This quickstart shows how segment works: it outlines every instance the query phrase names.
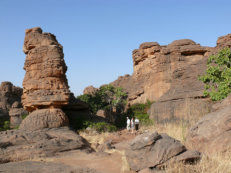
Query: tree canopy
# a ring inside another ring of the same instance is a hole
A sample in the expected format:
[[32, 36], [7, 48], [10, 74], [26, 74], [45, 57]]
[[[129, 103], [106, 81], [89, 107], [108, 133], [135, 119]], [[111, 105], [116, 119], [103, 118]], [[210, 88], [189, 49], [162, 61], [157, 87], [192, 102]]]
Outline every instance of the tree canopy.
[[124, 90], [120, 87], [113, 87], [115, 86], [108, 84], [110, 85], [104, 85], [99, 88], [93, 95], [88, 94], [84, 94], [77, 97], [79, 99], [89, 104], [90, 110], [92, 113], [96, 113], [99, 109], [108, 109], [112, 111], [113, 107], [114, 108], [117, 110], [123, 110], [126, 103], [127, 93], [123, 91]]

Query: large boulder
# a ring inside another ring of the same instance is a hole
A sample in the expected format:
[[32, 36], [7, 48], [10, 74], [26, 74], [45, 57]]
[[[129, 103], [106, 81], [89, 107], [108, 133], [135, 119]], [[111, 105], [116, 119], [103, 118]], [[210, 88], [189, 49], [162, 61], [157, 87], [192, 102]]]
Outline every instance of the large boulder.
[[159, 134], [157, 132], [153, 133], [145, 133], [136, 137], [136, 138], [132, 140], [127, 150], [126, 151], [126, 155], [130, 168], [135, 171], [139, 171], [148, 168], [159, 168], [169, 163], [170, 162], [178, 162], [180, 161], [185, 163], [188, 162], [193, 162], [197, 161], [201, 157], [199, 152], [195, 151], [187, 150], [186, 147], [177, 140], [174, 139], [165, 134]]
[[89, 152], [93, 151], [90, 146], [88, 142], [83, 138], [72, 131], [67, 127], [62, 127], [58, 128], [47, 128], [39, 130], [30, 131], [16, 130], [6, 131], [0, 132], [0, 163], [4, 163], [6, 162], [26, 160], [35, 158], [51, 156], [55, 156], [55, 155], [65, 151], [76, 150], [80, 150], [84, 151]]
[[189, 148], [197, 150], [208, 154], [213, 153], [218, 153], [222, 152], [231, 151], [231, 107], [230, 105], [224, 108], [208, 114], [200, 119], [189, 131], [186, 140], [186, 144]]
[[57, 108], [56, 109], [52, 108], [54, 109], [42, 109], [36, 110], [29, 114], [30, 115], [26, 117], [20, 125], [19, 129], [25, 130], [29, 130], [31, 131], [46, 128], [54, 128], [58, 127], [67, 126], [69, 125], [69, 121], [68, 118], [62, 110]]

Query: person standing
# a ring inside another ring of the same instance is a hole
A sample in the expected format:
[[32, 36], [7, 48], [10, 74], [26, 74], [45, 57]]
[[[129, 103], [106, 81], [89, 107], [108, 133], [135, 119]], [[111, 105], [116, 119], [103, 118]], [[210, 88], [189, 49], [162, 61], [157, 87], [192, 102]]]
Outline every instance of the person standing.
[[131, 124], [132, 134], [134, 131], [134, 118], [132, 118], [131, 120]]
[[139, 129], [139, 120], [136, 116], [135, 121], [135, 130], [138, 131]]
[[128, 116], [127, 119], [127, 131], [130, 131], [130, 128], [131, 122]]

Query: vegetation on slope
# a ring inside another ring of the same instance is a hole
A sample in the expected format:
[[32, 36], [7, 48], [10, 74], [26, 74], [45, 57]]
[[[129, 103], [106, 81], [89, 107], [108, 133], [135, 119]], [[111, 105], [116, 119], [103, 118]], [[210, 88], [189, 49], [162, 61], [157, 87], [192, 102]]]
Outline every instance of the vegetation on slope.
[[206, 74], [202, 76], [199, 76], [199, 80], [203, 81], [205, 84], [205, 88], [204, 95], [206, 96], [210, 96], [213, 101], [221, 100], [227, 97], [230, 92], [231, 94], [231, 52], [230, 48], [225, 48], [221, 50], [217, 53], [218, 54], [212, 55], [208, 58]]

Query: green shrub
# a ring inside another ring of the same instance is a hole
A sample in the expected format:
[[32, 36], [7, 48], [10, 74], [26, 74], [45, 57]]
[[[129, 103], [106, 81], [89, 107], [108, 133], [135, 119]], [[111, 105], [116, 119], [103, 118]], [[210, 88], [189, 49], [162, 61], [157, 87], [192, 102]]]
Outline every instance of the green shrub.
[[5, 117], [7, 116], [3, 117], [0, 117], [0, 131], [10, 130], [10, 124], [9, 117]]
[[101, 122], [95, 123], [88, 121], [87, 120], [84, 124], [85, 128], [89, 127], [97, 131], [98, 132], [112, 132], [117, 130], [116, 126], [110, 124], [105, 122]]
[[145, 104], [135, 104], [130, 107], [127, 111], [127, 116], [131, 118], [132, 117], [136, 117], [140, 120], [140, 124], [145, 126], [149, 125], [153, 125], [153, 120], [149, 119], [149, 116], [147, 112], [150, 107], [154, 102], [152, 102], [148, 100], [147, 101]]
[[93, 95], [85, 94], [78, 96], [77, 98], [87, 103], [88, 103], [89, 107], [91, 112], [95, 114], [99, 109], [103, 109], [103, 110], [107, 109], [111, 111], [114, 108], [119, 111], [123, 111], [126, 104], [127, 93], [123, 91], [124, 90], [120, 87], [113, 87], [115, 86], [108, 84], [110, 85], [104, 85], [99, 88]]
[[24, 120], [28, 115], [29, 114], [25, 114], [21, 115], [22, 120]]
[[203, 81], [205, 84], [204, 96], [210, 96], [210, 98], [214, 101], [220, 100], [226, 98], [231, 91], [231, 52], [230, 48], [225, 48], [221, 50], [217, 53], [218, 54], [213, 55], [208, 58], [207, 65], [206, 74], [202, 76], [199, 76], [199, 80]]

